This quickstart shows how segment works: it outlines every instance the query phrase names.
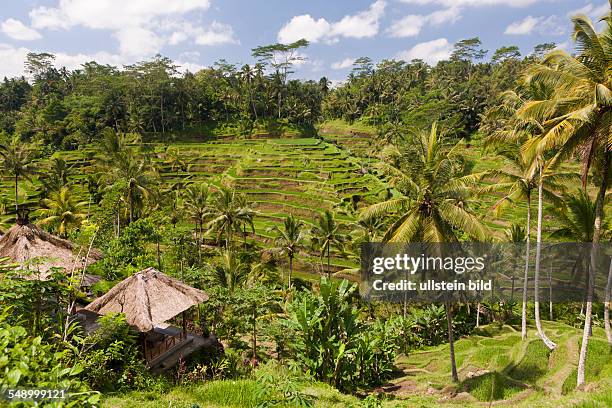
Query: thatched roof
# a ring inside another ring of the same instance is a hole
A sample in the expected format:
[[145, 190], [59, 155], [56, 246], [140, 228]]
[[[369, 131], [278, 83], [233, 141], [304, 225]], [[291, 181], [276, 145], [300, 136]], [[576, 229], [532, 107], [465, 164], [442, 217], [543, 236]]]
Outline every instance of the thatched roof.
[[[34, 278], [47, 279], [51, 268], [63, 268], [68, 272], [75, 271], [100, 259], [102, 255], [96, 250], [92, 250], [86, 260], [86, 252], [77, 257], [73, 252], [73, 243], [55, 236], [35, 225], [28, 222], [19, 222], [12, 227], [0, 239], [0, 257], [7, 257], [24, 269], [29, 269], [39, 272]], [[36, 262], [40, 259], [40, 263]]]
[[111, 290], [88, 305], [85, 309], [103, 315], [110, 313], [124, 313], [128, 323], [142, 332], [146, 332], [186, 310], [190, 307], [208, 300], [208, 295], [202, 291], [189, 286], [178, 280], [170, 277], [152, 268], [147, 268], [118, 283]]

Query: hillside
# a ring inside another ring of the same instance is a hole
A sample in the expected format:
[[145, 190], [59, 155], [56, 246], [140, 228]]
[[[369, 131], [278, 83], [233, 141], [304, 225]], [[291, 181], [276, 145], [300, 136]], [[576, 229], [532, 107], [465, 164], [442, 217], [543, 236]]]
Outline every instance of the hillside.
[[[356, 230], [350, 225], [355, 223], [359, 209], [395, 193], [375, 167], [377, 151], [375, 129], [358, 123], [350, 125], [342, 121], [336, 120], [324, 123], [319, 128], [319, 137], [302, 137], [298, 134], [274, 137], [267, 134], [254, 135], [249, 138], [227, 136], [194, 138], [190, 136], [167, 142], [147, 142], [143, 147], [160, 174], [161, 191], [169, 192], [179, 183], [181, 187], [194, 182], [205, 182], [217, 186], [222, 182], [247, 195], [249, 201], [258, 213], [254, 220], [255, 231], [247, 233], [249, 238], [270, 247], [275, 237], [271, 229], [280, 225], [287, 214], [292, 214], [310, 228], [318, 214], [327, 209], [334, 211], [343, 231], [347, 233]], [[94, 173], [95, 146], [89, 145], [75, 151], [59, 151], [34, 162], [37, 168], [48, 169], [53, 159], [65, 160], [75, 186], [74, 191], [80, 201], [90, 202], [86, 177]], [[481, 195], [469, 202], [486, 224], [500, 235], [515, 222], [522, 226], [526, 216], [526, 203], [514, 202], [501, 217], [494, 216], [491, 209], [502, 193]], [[475, 171], [484, 171], [504, 167], [504, 162], [497, 156], [484, 150], [480, 140], [476, 139], [466, 150], [466, 157], [475, 163]], [[20, 183], [20, 199], [37, 209], [45, 170]], [[318, 255], [312, 251], [305, 251], [297, 261], [296, 268], [303, 278], [309, 279], [327, 268], [325, 261], [321, 266]], [[356, 260], [332, 247], [332, 272], [356, 266]], [[10, 176], [3, 176], [0, 185], [0, 201], [9, 206], [14, 200], [13, 181]], [[554, 206], [545, 204], [544, 231], [551, 231], [555, 225], [552, 216]], [[175, 151], [186, 166], [182, 169], [176, 168], [168, 160], [167, 149]], [[496, 183], [495, 178], [489, 178], [482, 185]]]
[[[457, 386], [448, 385], [448, 344], [398, 356], [396, 378], [373, 391], [378, 394], [383, 406], [387, 408], [411, 406], [426, 407], [482, 407], [486, 406], [539, 407], [603, 407], [612, 405], [612, 354], [605, 340], [605, 334], [601, 328], [595, 328], [590, 344], [587, 362], [588, 378], [588, 394], [573, 391], [581, 330], [560, 323], [546, 322], [544, 328], [560, 346], [550, 354], [536, 335], [534, 327], [530, 327], [529, 342], [520, 342], [520, 332], [510, 326], [485, 325], [472, 335], [459, 339], [455, 345], [460, 382]], [[164, 395], [153, 393], [135, 393], [105, 399], [103, 406], [117, 408], [137, 405], [143, 408], [164, 407], [214, 407], [253, 407], [262, 402], [258, 396], [262, 389], [255, 380], [233, 381], [213, 381], [194, 387], [179, 387]], [[352, 407], [371, 406], [357, 398], [341, 394], [327, 385], [314, 382], [305, 382], [303, 378], [295, 380], [303, 393], [313, 398], [316, 407]], [[280, 384], [285, 378], [281, 371], [274, 371]]]

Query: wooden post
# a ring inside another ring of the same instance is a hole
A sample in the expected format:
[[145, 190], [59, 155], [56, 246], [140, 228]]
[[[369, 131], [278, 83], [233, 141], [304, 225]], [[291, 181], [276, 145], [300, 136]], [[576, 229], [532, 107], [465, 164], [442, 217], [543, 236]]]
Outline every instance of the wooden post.
[[186, 322], [185, 311], [184, 311], [181, 313], [182, 317], [182, 338], [185, 339], [186, 337]]

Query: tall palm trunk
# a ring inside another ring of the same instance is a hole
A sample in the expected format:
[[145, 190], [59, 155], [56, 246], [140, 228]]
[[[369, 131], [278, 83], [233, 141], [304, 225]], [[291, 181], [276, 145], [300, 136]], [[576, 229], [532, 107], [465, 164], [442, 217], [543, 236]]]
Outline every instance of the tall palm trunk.
[[612, 332], [610, 318], [610, 307], [612, 287], [612, 258], [610, 264], [606, 289], [604, 305], [604, 323], [606, 335], [609, 343], [612, 347]]
[[[585, 382], [585, 368], [589, 338], [591, 334], [592, 316], [592, 308], [593, 288], [594, 280], [593, 276], [596, 272], [596, 266], [598, 249], [598, 245], [601, 238], [601, 230], [604, 214], [604, 204], [607, 187], [607, 179], [610, 167], [610, 162], [612, 153], [607, 151], [607, 147], [604, 147], [604, 160], [602, 172], [602, 179], [598, 193], [595, 206], [595, 213], [594, 230], [591, 250], [590, 265], [585, 316], [585, 322], [579, 359], [577, 374], [577, 387], [581, 387]], [[609, 329], [607, 330], [608, 338], [610, 340]], [[609, 291], [607, 295], [609, 297]]]
[[553, 320], [553, 297], [552, 278], [552, 273], [551, 268], [552, 270], [552, 265], [550, 265], [548, 269], [548, 274], [549, 294], [549, 320]]
[[542, 167], [540, 164], [539, 169], [538, 200], [538, 208], [537, 231], [536, 254], [534, 280], [534, 286], [535, 294], [534, 298], [535, 308], [535, 318], [537, 331], [542, 340], [547, 347], [552, 350], [556, 348], [556, 344], [546, 336], [541, 326], [539, 302], [539, 277], [541, 256], [542, 226], [543, 200], [543, 186]]
[[528, 276], [529, 269], [530, 251], [530, 235], [531, 213], [531, 190], [528, 190], [526, 194], [527, 204], [527, 216], [526, 239], [525, 269], [524, 276], [523, 284], [522, 305], [522, 329], [521, 331], [522, 339], [525, 340], [527, 336], [527, 308]]
[[452, 381], [456, 383], [459, 382], [455, 357], [454, 344], [454, 340], [452, 324], [452, 317], [450, 307], [450, 303], [446, 301], [445, 307], [447, 322], [447, 327], [449, 346], [450, 357], [451, 367], [451, 373]]

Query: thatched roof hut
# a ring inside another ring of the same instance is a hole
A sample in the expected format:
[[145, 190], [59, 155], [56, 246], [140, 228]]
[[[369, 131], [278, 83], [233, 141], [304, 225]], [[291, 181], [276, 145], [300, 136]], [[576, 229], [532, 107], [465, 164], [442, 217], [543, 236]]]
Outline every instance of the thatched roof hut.
[[[100, 251], [92, 250], [88, 255], [86, 252], [78, 256], [73, 253], [74, 245], [69, 241], [55, 236], [28, 221], [27, 217], [23, 219], [18, 219], [17, 224], [12, 227], [0, 239], [0, 257], [8, 257], [14, 262], [21, 265], [21, 268], [38, 271], [38, 275], [32, 277], [43, 280], [48, 279], [50, 268], [63, 268], [68, 272], [76, 271], [102, 258]], [[33, 265], [37, 259], [41, 260], [40, 264]]]
[[208, 295], [202, 291], [189, 286], [152, 268], [148, 268], [133, 275], [114, 286], [111, 290], [88, 305], [85, 309], [100, 315], [111, 313], [124, 313], [128, 323], [142, 332], [147, 332], [191, 307], [208, 300]]

